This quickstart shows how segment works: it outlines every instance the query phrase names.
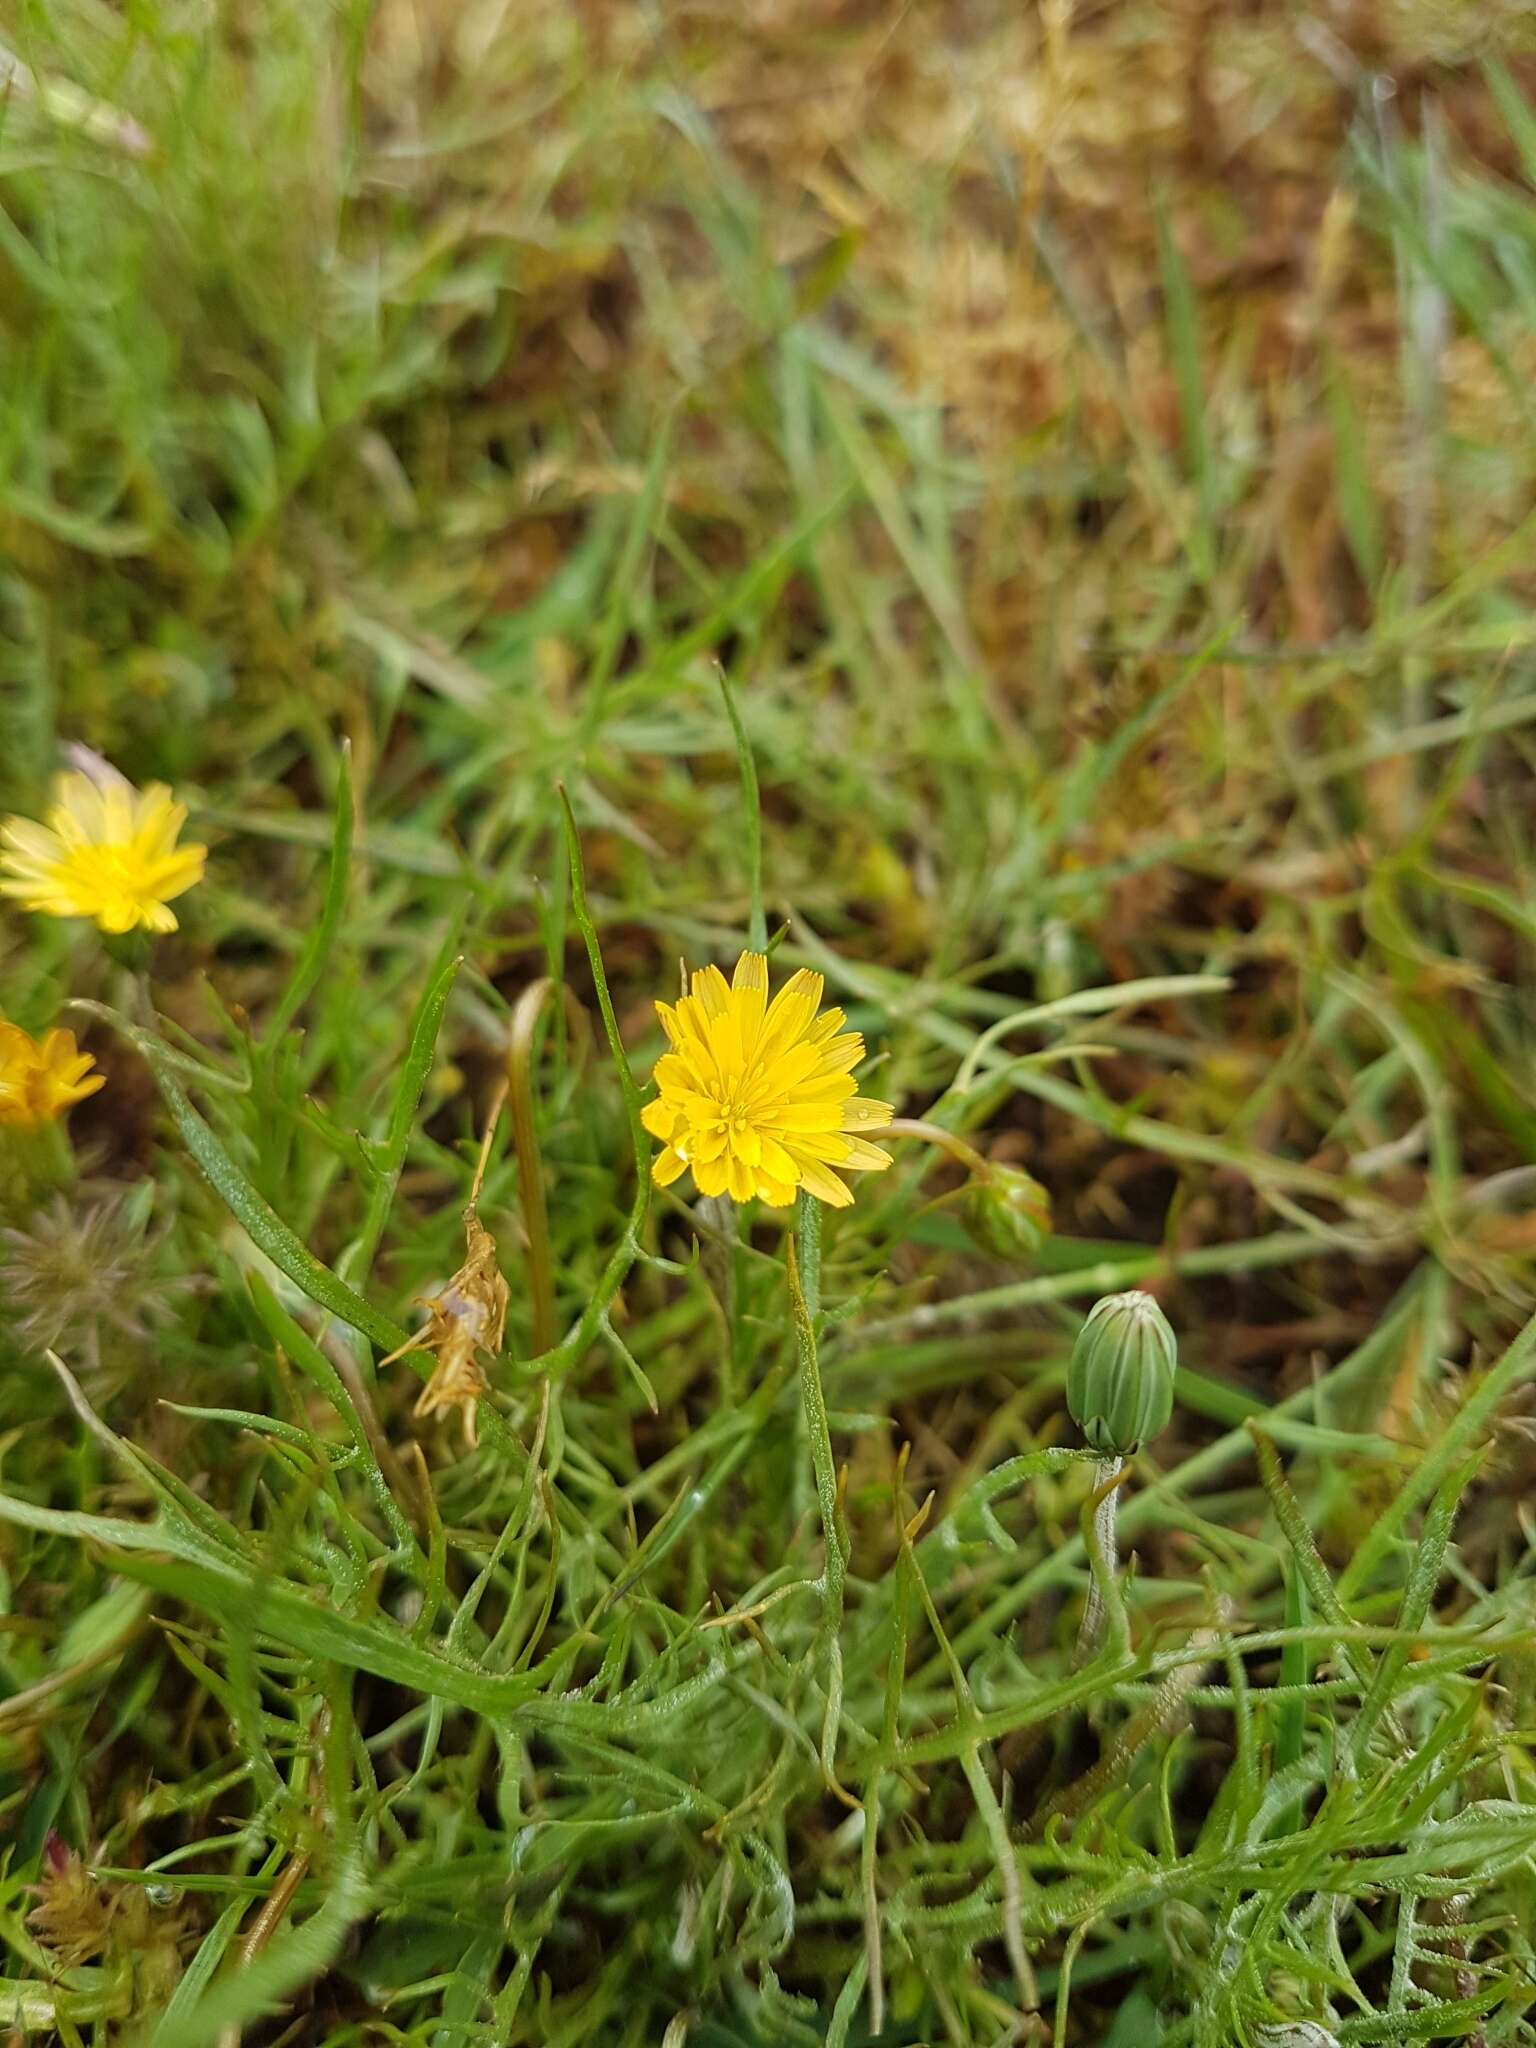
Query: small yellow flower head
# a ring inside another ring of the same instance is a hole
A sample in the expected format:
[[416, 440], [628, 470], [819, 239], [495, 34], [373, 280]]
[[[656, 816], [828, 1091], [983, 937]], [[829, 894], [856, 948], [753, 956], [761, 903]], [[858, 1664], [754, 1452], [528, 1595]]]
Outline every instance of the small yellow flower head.
[[202, 879], [207, 849], [202, 844], [177, 844], [187, 813], [164, 784], [152, 783], [141, 792], [102, 763], [102, 773], [70, 772], [55, 779], [53, 802], [43, 823], [12, 816], [0, 829], [0, 892], [21, 902], [29, 910], [55, 916], [92, 918], [105, 933], [124, 934], [140, 926], [157, 933], [175, 930], [178, 922], [167, 903]]
[[0, 1019], [0, 1127], [30, 1129], [53, 1120], [74, 1103], [98, 1091], [104, 1084], [104, 1076], [90, 1072], [94, 1063], [90, 1055], [79, 1052], [72, 1031], [54, 1028], [37, 1041], [15, 1025]]
[[834, 1169], [883, 1171], [891, 1157], [860, 1135], [890, 1122], [892, 1105], [858, 1096], [850, 1071], [865, 1055], [861, 1034], [842, 1031], [844, 1012], [834, 1008], [818, 1016], [824, 977], [798, 970], [769, 1004], [766, 957], [742, 953], [730, 984], [713, 965], [692, 975], [692, 991], [674, 1006], [656, 1003], [671, 1049], [658, 1060], [654, 1077], [661, 1093], [643, 1112], [644, 1125], [665, 1147], [654, 1163], [653, 1179], [665, 1187], [690, 1167], [700, 1194], [744, 1201], [755, 1195], [776, 1207], [790, 1204], [799, 1187], [831, 1206], [848, 1206], [853, 1197]]

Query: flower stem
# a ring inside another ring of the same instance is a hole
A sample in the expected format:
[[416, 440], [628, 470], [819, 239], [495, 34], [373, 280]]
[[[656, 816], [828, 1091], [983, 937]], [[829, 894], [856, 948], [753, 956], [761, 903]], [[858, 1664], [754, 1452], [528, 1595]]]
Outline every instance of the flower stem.
[[734, 1406], [743, 1363], [743, 1327], [739, 1309], [741, 1290], [740, 1220], [736, 1203], [729, 1194], [697, 1197], [696, 1214], [711, 1230], [702, 1250], [702, 1265], [726, 1327], [726, 1342], [720, 1353], [720, 1396], [724, 1407]]
[[826, 1700], [820, 1751], [824, 1776], [829, 1784], [836, 1784], [834, 1761], [841, 1714], [843, 1682], [840, 1631], [843, 1613], [847, 1559], [838, 1509], [838, 1481], [830, 1434], [830, 1425], [820, 1371], [815, 1320], [819, 1308], [821, 1269], [820, 1208], [815, 1198], [802, 1191], [798, 1198], [797, 1232], [787, 1249], [787, 1274], [799, 1354], [801, 1390], [824, 1538], [825, 1560], [820, 1582], [824, 1602], [821, 1636], [827, 1663]]
[[[819, 1315], [821, 1306], [821, 1210], [819, 1202], [802, 1189], [797, 1195], [796, 1243], [801, 1295], [805, 1312], [812, 1322]], [[811, 1342], [814, 1351], [815, 1338], [813, 1332]]]
[[955, 1132], [923, 1119], [893, 1118], [880, 1132], [881, 1137], [908, 1136], [921, 1139], [944, 1150], [970, 1173], [985, 1179], [991, 1170], [987, 1161], [977, 1150]]
[[538, 1020], [556, 985], [546, 976], [525, 988], [513, 1010], [507, 1058], [508, 1100], [518, 1167], [522, 1213], [527, 1240], [531, 1307], [531, 1336], [533, 1355], [540, 1356], [552, 1349], [556, 1341], [554, 1274], [543, 1173], [534, 1109], [531, 1065]]
[[728, 719], [731, 725], [736, 749], [743, 796], [743, 822], [746, 845], [749, 897], [748, 949], [756, 953], [766, 952], [767, 930], [763, 901], [761, 816], [759, 787], [751, 744], [724, 669], [717, 664], [717, 674]]
[[628, 1273], [641, 1254], [640, 1235], [649, 1212], [651, 1185], [649, 1141], [640, 1120], [641, 1100], [620, 1035], [603, 964], [597, 932], [587, 900], [579, 834], [567, 794], [562, 783], [560, 793], [570, 870], [572, 916], [587, 951], [605, 1034], [624, 1101], [636, 1171], [636, 1186], [628, 1221], [579, 1320], [555, 1348], [526, 1362], [523, 1370], [561, 1374], [585, 1356]]
[[1119, 1495], [1118, 1477], [1123, 1463], [1116, 1457], [1098, 1463], [1095, 1474], [1095, 1491], [1105, 1490], [1094, 1511], [1093, 1528], [1093, 1547], [1098, 1553], [1097, 1559], [1091, 1556], [1092, 1577], [1079, 1635], [1076, 1655], [1078, 1664], [1086, 1663], [1097, 1651], [1103, 1634], [1108, 1609], [1104, 1591], [1104, 1580], [1113, 1582], [1118, 1570], [1117, 1514]]

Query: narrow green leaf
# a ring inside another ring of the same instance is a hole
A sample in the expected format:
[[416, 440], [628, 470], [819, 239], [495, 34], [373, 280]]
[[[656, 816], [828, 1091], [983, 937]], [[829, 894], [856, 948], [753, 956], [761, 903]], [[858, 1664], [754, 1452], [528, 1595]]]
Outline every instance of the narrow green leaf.
[[405, 1331], [373, 1307], [312, 1254], [249, 1182], [208, 1124], [195, 1109], [176, 1075], [175, 1064], [160, 1038], [136, 1026], [105, 1005], [81, 1001], [74, 1005], [104, 1020], [136, 1046], [147, 1061], [174, 1123], [205, 1178], [251, 1239], [306, 1296], [388, 1352], [406, 1341]]
[[1410, 1475], [1385, 1512], [1376, 1521], [1340, 1579], [1340, 1592], [1346, 1600], [1353, 1591], [1363, 1588], [1396, 1539], [1407, 1517], [1427, 1498], [1434, 1494], [1480, 1441], [1502, 1400], [1536, 1370], [1536, 1320], [1534, 1316], [1518, 1333], [1496, 1365], [1478, 1383], [1447, 1428], [1443, 1430], [1421, 1465]]
[[289, 981], [272, 1014], [263, 1043], [273, 1046], [285, 1031], [326, 968], [346, 904], [355, 813], [350, 741], [344, 741], [337, 778], [335, 812], [325, 894], [320, 917], [308, 936]]
[[[344, 1270], [360, 1280], [366, 1280], [388, 1219], [414, 1128], [421, 1097], [432, 1068], [445, 1011], [463, 957], [457, 951], [463, 918], [462, 907], [452, 920], [412, 1020], [405, 1056], [398, 1074], [382, 1143], [369, 1148], [375, 1175], [361, 1232], [341, 1260]], [[403, 1332], [387, 1349], [394, 1350], [404, 1339]]]
[[[1302, 1758], [1305, 1732], [1306, 1700], [1298, 1691], [1290, 1694], [1274, 1708], [1273, 1770], [1278, 1776], [1299, 1763]], [[1304, 1628], [1312, 1616], [1304, 1578], [1294, 1558], [1286, 1558], [1284, 1580], [1284, 1626], [1288, 1631]], [[1312, 1675], [1311, 1644], [1302, 1637], [1285, 1642], [1281, 1654], [1280, 1684], [1285, 1688], [1305, 1687]], [[1293, 1834], [1302, 1826], [1303, 1806], [1299, 1799], [1286, 1808], [1274, 1823], [1273, 1833], [1278, 1836]]]
[[650, 1197], [650, 1144], [640, 1120], [641, 1100], [618, 1027], [595, 926], [588, 903], [579, 835], [567, 792], [562, 785], [560, 793], [570, 871], [573, 918], [582, 937], [595, 984], [604, 1031], [624, 1101], [636, 1174], [636, 1188], [623, 1236], [614, 1249], [576, 1326], [552, 1352], [528, 1362], [523, 1371], [558, 1373], [566, 1370], [583, 1356], [601, 1328], [614, 1297], [640, 1253], [639, 1235], [648, 1212]]
[[[205, 1937], [177, 1984], [158, 2023], [160, 2029], [170, 2030], [179, 2026], [197, 2007], [214, 1977], [249, 1908], [249, 1901], [243, 1896], [236, 1896], [223, 1910]], [[282, 1851], [275, 1849], [261, 1868], [260, 1877], [274, 1878], [282, 1864]], [[148, 2048], [158, 2048], [158, 2042], [153, 2036]]]
[[138, 2036], [137, 2048], [207, 2048], [230, 2028], [238, 2034], [242, 2026], [274, 2008], [276, 2003], [322, 1974], [335, 1957], [349, 1928], [368, 1911], [368, 1888], [359, 1858], [348, 1858], [335, 1873], [321, 1907], [298, 1926], [285, 1929], [253, 1962], [220, 1978], [207, 1993], [174, 2014], [167, 2012], [146, 2032]]
[[316, 1448], [316, 1440], [297, 1427], [279, 1419], [240, 1409], [196, 1406], [166, 1400], [159, 1404], [174, 1413], [190, 1419], [224, 1423], [272, 1438], [296, 1449], [311, 1452]]
[[1483, 67], [1485, 80], [1519, 152], [1526, 179], [1532, 186], [1536, 186], [1536, 117], [1515, 79], [1499, 57], [1489, 57]]
[[655, 531], [671, 450], [673, 411], [665, 412], [656, 430], [640, 490], [636, 493], [615, 569], [593, 659], [585, 680], [581, 729], [583, 740], [590, 741], [601, 728], [609, 686], [615, 671], [627, 630], [635, 614], [637, 580], [646, 543]]
[[1481, 1456], [1467, 1460], [1442, 1483], [1427, 1513], [1399, 1609], [1398, 1626], [1410, 1638], [1390, 1644], [1383, 1653], [1371, 1691], [1364, 1700], [1349, 1737], [1357, 1762], [1365, 1759], [1372, 1733], [1386, 1712], [1405, 1673], [1413, 1647], [1411, 1637], [1424, 1628], [1444, 1565], [1450, 1535], [1464, 1493], [1481, 1465]]
[[846, 2048], [849, 2030], [865, 1987], [868, 1971], [868, 1952], [861, 1951], [856, 1957], [835, 2003], [832, 2019], [825, 2037], [825, 2048]]
[[720, 668], [718, 678], [726, 712], [732, 728], [742, 789], [742, 814], [746, 843], [749, 897], [748, 949], [761, 954], [767, 948], [767, 930], [764, 910], [762, 878], [763, 869], [760, 795], [753, 750], [725, 670]]
[[454, 921], [413, 1019], [406, 1057], [396, 1083], [384, 1147], [384, 1170], [394, 1183], [405, 1158], [422, 1094], [432, 1066], [445, 1010], [462, 960], [457, 951], [463, 912]]
[[[1320, 1618], [1338, 1628], [1352, 1628], [1354, 1619], [1345, 1608], [1300, 1507], [1285, 1478], [1275, 1446], [1258, 1423], [1251, 1421], [1246, 1425], [1252, 1440], [1260, 1474], [1312, 1606]], [[1339, 1662], [1367, 1689], [1373, 1676], [1368, 1655], [1334, 1635]]]
[[1349, 382], [1338, 360], [1330, 356], [1327, 366], [1327, 400], [1333, 447], [1334, 485], [1340, 524], [1366, 591], [1374, 593], [1380, 582], [1384, 558], [1381, 521], [1369, 472], [1363, 430]]
[[1197, 310], [1189, 277], [1162, 205], [1156, 208], [1156, 232], [1172, 366], [1179, 394], [1186, 468], [1197, 490], [1201, 511], [1200, 523], [1190, 541], [1197, 542], [1197, 571], [1205, 578], [1213, 572], [1215, 557], [1210, 453], [1206, 430], [1207, 401], [1204, 389]]

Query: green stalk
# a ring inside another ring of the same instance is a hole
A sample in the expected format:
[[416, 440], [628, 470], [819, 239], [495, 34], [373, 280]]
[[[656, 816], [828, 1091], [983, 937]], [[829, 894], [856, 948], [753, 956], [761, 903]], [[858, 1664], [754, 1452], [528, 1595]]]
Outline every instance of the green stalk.
[[[1301, 1761], [1304, 1746], [1306, 1702], [1299, 1689], [1310, 1681], [1312, 1674], [1311, 1644], [1303, 1635], [1287, 1641], [1282, 1651], [1280, 1681], [1288, 1695], [1274, 1710], [1273, 1771], [1278, 1776]], [[1310, 1620], [1311, 1610], [1304, 1580], [1294, 1556], [1286, 1556], [1284, 1574], [1284, 1622], [1287, 1631], [1303, 1629]], [[1302, 1800], [1296, 1799], [1282, 1810], [1271, 1833], [1278, 1838], [1299, 1832], [1304, 1816]]]
[[[1090, 1547], [1091, 1580], [1076, 1649], [1077, 1663], [1084, 1664], [1097, 1652], [1111, 1608], [1118, 1565], [1117, 1513], [1122, 1462], [1118, 1457], [1098, 1462], [1095, 1472], [1095, 1501], [1092, 1517], [1092, 1543]], [[1125, 1646], [1120, 1644], [1119, 1651], [1123, 1656]]]
[[513, 1011], [507, 1061], [508, 1103], [517, 1158], [523, 1220], [527, 1237], [533, 1352], [538, 1356], [552, 1349], [556, 1341], [554, 1273], [545, 1190], [534, 1110], [531, 1066], [537, 1023], [556, 985], [549, 977], [542, 977], [523, 991]]
[[748, 949], [756, 953], [766, 952], [767, 930], [764, 908], [762, 878], [763, 868], [760, 793], [752, 749], [729, 683], [722, 667], [718, 672], [721, 691], [734, 739], [742, 788], [748, 871], [749, 900]]
[[212, 1130], [195, 1109], [177, 1077], [176, 1068], [186, 1069], [190, 1063], [174, 1054], [159, 1038], [103, 1005], [77, 998], [72, 1006], [105, 1021], [137, 1047], [149, 1065], [171, 1117], [200, 1171], [255, 1244], [309, 1299], [386, 1351], [404, 1343], [407, 1334], [390, 1318], [382, 1314], [309, 1252], [292, 1230], [249, 1183]]
[[307, 938], [288, 983], [272, 1012], [262, 1042], [264, 1050], [275, 1048], [326, 967], [345, 912], [355, 823], [355, 808], [350, 740], [343, 740], [337, 781], [334, 821], [324, 900], [320, 918]]
[[584, 942], [593, 976], [605, 1035], [623, 1096], [636, 1174], [636, 1189], [625, 1228], [577, 1324], [558, 1345], [527, 1363], [521, 1370], [557, 1375], [577, 1363], [597, 1337], [614, 1299], [641, 1251], [640, 1236], [650, 1206], [650, 1143], [640, 1119], [641, 1099], [620, 1036], [596, 931], [585, 892], [585, 877], [579, 836], [569, 798], [562, 785], [560, 793], [570, 871], [573, 919]]
[[821, 1313], [821, 1273], [822, 1269], [821, 1210], [820, 1203], [802, 1188], [797, 1195], [796, 1235], [795, 1242], [799, 1269], [800, 1287], [806, 1313], [814, 1321]]
[[836, 1784], [835, 1754], [841, 1715], [843, 1680], [840, 1632], [844, 1606], [847, 1558], [838, 1516], [838, 1483], [818, 1354], [815, 1320], [819, 1310], [821, 1268], [820, 1205], [803, 1189], [797, 1197], [797, 1234], [787, 1247], [787, 1274], [799, 1355], [801, 1391], [824, 1539], [825, 1562], [819, 1583], [824, 1600], [821, 1642], [827, 1665], [826, 1704], [820, 1750], [823, 1772], [828, 1784]]

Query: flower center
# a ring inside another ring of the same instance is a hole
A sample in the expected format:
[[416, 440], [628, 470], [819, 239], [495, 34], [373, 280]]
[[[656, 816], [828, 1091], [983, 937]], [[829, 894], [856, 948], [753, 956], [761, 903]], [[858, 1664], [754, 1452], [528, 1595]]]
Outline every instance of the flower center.
[[74, 853], [71, 862], [78, 883], [103, 906], [124, 910], [135, 909], [153, 894], [154, 868], [131, 842], [111, 842], [78, 848]]
[[717, 1103], [717, 1117], [719, 1126], [728, 1136], [736, 1137], [754, 1126], [754, 1119], [751, 1109], [738, 1094], [733, 1093]]

